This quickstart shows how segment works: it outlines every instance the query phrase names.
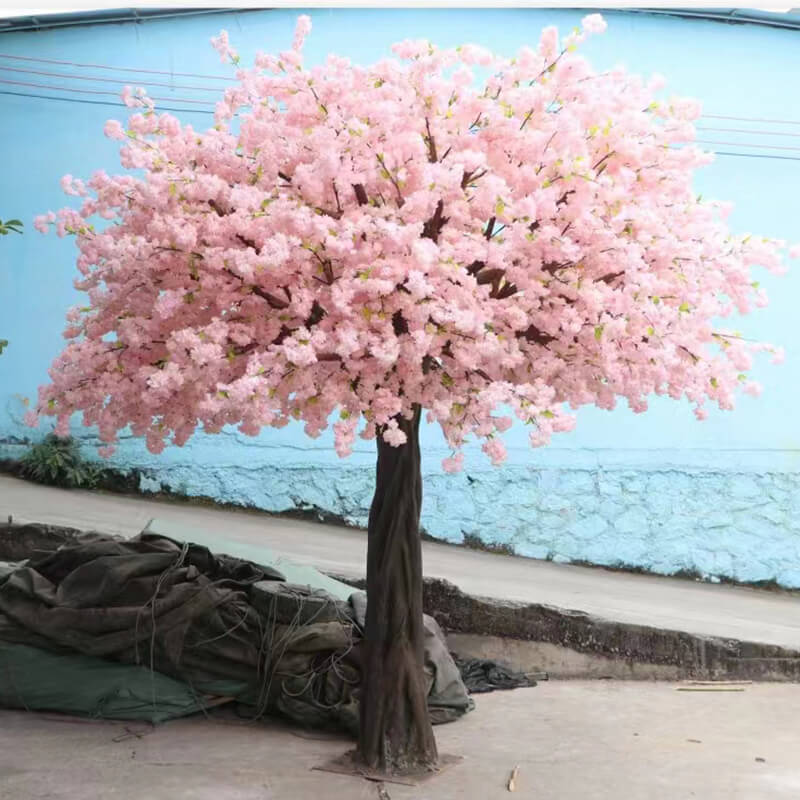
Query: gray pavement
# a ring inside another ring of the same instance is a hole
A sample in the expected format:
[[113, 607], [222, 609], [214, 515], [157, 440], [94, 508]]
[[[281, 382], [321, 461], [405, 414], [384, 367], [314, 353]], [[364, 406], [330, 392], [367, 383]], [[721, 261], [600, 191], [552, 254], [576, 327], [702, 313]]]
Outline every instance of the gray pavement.
[[[348, 740], [290, 729], [275, 721], [245, 725], [222, 707], [209, 719], [198, 717], [180, 720], [152, 729], [140, 724], [85, 721], [49, 715], [0, 711], [0, 798], [6, 800], [277, 800], [490, 800], [509, 797], [531, 800], [796, 800], [800, 795], [797, 720], [800, 715], [800, 686], [783, 684], [745, 685], [740, 692], [680, 692], [673, 683], [546, 682], [534, 688], [479, 696], [477, 710], [459, 721], [436, 729], [440, 752], [461, 755], [465, 759], [420, 788], [385, 783], [385, 795], [375, 783], [310, 769], [352, 747]], [[516, 793], [507, 792], [506, 780], [516, 764], [519, 769]]]
[[[482, 552], [425, 541], [423, 551], [425, 575], [448, 579], [469, 594], [575, 609], [616, 621], [800, 649], [800, 593], [778, 592], [558, 564]], [[177, 502], [43, 487], [0, 475], [0, 520], [12, 514], [15, 521], [38, 521], [133, 536], [155, 517], [200, 542], [218, 545], [223, 539], [229, 552], [257, 559], [259, 547], [266, 547], [297, 562], [312, 565], [324, 571], [349, 576], [364, 576], [367, 538], [362, 530], [301, 521], [244, 510], [225, 510]]]

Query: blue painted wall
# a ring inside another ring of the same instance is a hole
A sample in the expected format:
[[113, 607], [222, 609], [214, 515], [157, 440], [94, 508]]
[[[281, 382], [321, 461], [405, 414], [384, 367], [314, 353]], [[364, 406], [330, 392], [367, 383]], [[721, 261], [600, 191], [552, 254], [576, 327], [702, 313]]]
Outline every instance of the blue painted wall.
[[[468, 451], [466, 472], [455, 477], [442, 474], [443, 441], [437, 429], [423, 431], [426, 490], [422, 524], [430, 535], [456, 542], [471, 534], [531, 557], [630, 565], [667, 573], [682, 569], [746, 581], [773, 580], [800, 588], [800, 434], [796, 404], [800, 382], [796, 300], [800, 295], [800, 275], [760, 278], [772, 295], [771, 306], [738, 324], [745, 335], [784, 344], [788, 362], [779, 368], [764, 364], [755, 373], [766, 389], [761, 399], [743, 397], [734, 413], [712, 413], [705, 423], [697, 423], [684, 403], [654, 402], [648, 414], [634, 415], [622, 408], [610, 413], [588, 408], [579, 412], [576, 432], [558, 437], [547, 450], [530, 451], [524, 429], [507, 433], [510, 457], [506, 467], [494, 469], [477, 449]], [[57, 181], [66, 172], [85, 177], [95, 168], [117, 171], [116, 144], [101, 136], [106, 118], [124, 118], [122, 108], [0, 94], [0, 218], [21, 217], [29, 227], [24, 237], [7, 236], [0, 244], [0, 336], [12, 342], [0, 362], [0, 457], [21, 454], [20, 438], [32, 435], [20, 419], [62, 343], [63, 312], [75, 302], [73, 243], [37, 234], [30, 227], [33, 215], [65, 204]], [[609, 32], [585, 45], [585, 53], [601, 68], [621, 63], [638, 72], [666, 74], [672, 92], [700, 97], [708, 114], [800, 121], [800, 32], [609, 11]], [[151, 457], [140, 441], [125, 439], [113, 460], [116, 466], [142, 469], [144, 490], [166, 485], [179, 491], [276, 511], [312, 506], [364, 525], [372, 490], [374, 445], [362, 442], [350, 460], [338, 461], [329, 436], [308, 441], [298, 425], [253, 439], [232, 432], [213, 437], [197, 436], [187, 447]], [[229, 75], [207, 41], [224, 26], [246, 62], [257, 51], [287, 47], [298, 11], [277, 10], [0, 36], [0, 53], [181, 72]], [[387, 54], [392, 41], [423, 36], [445, 46], [470, 41], [508, 52], [536, 40], [543, 25], [555, 24], [566, 33], [583, 14], [567, 10], [315, 10], [306, 52], [311, 63], [333, 50], [365, 63]], [[704, 127], [745, 129], [752, 133], [705, 131], [700, 138], [733, 143], [709, 148], [722, 151], [790, 157], [786, 159], [722, 155], [698, 177], [697, 189], [706, 196], [735, 201], [733, 228], [773, 237], [800, 240], [796, 194], [800, 173], [800, 151], [755, 149], [749, 143], [800, 148], [800, 138], [754, 133], [763, 130], [800, 134], [800, 126], [705, 119]], [[124, 73], [50, 65], [21, 64], [0, 57], [1, 65], [124, 79]], [[158, 97], [211, 99], [213, 94], [156, 86], [149, 91]], [[63, 84], [58, 78], [0, 71], [0, 80]], [[65, 85], [116, 92], [123, 86], [70, 80]], [[212, 124], [210, 115], [193, 111], [180, 114], [198, 128]], [[0, 92], [45, 93], [42, 89], [0, 83]], [[49, 92], [75, 99], [114, 102], [111, 96]], [[211, 80], [176, 77], [174, 83], [211, 85]], [[92, 436], [76, 428], [91, 455]]]

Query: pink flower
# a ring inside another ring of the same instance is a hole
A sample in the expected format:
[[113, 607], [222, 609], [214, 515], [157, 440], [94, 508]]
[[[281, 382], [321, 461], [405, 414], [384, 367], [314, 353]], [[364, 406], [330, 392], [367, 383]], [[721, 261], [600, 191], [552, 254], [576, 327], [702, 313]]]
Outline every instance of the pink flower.
[[482, 446], [482, 450], [489, 456], [493, 465], [497, 466], [505, 461], [507, 456], [507, 450], [502, 440], [498, 438], [493, 438], [486, 440]]
[[30, 410], [25, 413], [24, 418], [24, 424], [29, 427], [34, 428], [38, 427], [40, 420], [39, 414], [35, 410]]
[[292, 48], [297, 51], [301, 50], [305, 39], [311, 30], [312, 26], [310, 17], [306, 15], [302, 15], [297, 19]]
[[558, 29], [552, 25], [542, 30], [540, 40], [539, 51], [545, 57], [550, 58], [554, 56], [558, 49]]
[[121, 123], [117, 120], [108, 120], [104, 127], [104, 133], [109, 138], [119, 140], [124, 140], [126, 137], [125, 131]]
[[74, 186], [75, 180], [71, 174], [66, 174], [61, 178], [60, 183], [62, 189], [66, 194], [76, 196], [80, 194]]
[[49, 233], [49, 221], [46, 215], [37, 215], [34, 220], [34, 228], [38, 231], [44, 234]]
[[129, 107], [134, 107], [138, 105], [133, 90], [131, 86], [126, 85], [123, 89], [121, 93], [121, 97], [125, 105]]
[[239, 57], [237, 51], [230, 46], [228, 32], [223, 29], [218, 36], [210, 38], [211, 43], [214, 48], [220, 54], [220, 59], [223, 63], [230, 61], [237, 64]]
[[397, 427], [396, 421], [392, 420], [383, 433], [383, 439], [389, 444], [394, 447], [398, 447], [401, 446], [407, 442], [407, 437], [405, 433]]
[[607, 30], [607, 24], [601, 14], [590, 14], [582, 19], [582, 29], [588, 34], [601, 34]]
[[758, 382], [752, 381], [746, 381], [743, 387], [743, 391], [747, 394], [754, 397], [758, 397], [762, 393], [763, 387]]
[[452, 456], [444, 459], [442, 462], [442, 466], [445, 472], [452, 474], [458, 473], [462, 471], [463, 467], [464, 456], [462, 452], [458, 452]]

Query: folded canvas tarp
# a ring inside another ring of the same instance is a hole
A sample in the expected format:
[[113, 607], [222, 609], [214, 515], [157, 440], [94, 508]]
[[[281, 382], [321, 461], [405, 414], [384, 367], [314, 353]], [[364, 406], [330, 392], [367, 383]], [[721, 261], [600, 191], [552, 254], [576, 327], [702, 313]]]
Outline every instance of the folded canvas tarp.
[[[196, 694], [187, 684], [142, 666], [122, 664], [104, 659], [72, 653], [56, 653], [22, 644], [13, 644], [0, 641], [0, 706], [35, 711], [57, 711], [78, 716], [124, 720], [139, 720], [157, 723], [202, 711], [214, 704], [211, 697]], [[233, 693], [242, 688], [241, 682], [233, 681], [228, 690]]]
[[[275, 711], [309, 726], [335, 725], [356, 732], [358, 723], [364, 594], [309, 568], [260, 554], [259, 562], [213, 554], [207, 547], [162, 536], [151, 527], [131, 541], [97, 535], [79, 536], [56, 551], [37, 556], [0, 577], [0, 705], [58, 710], [108, 717], [158, 720], [202, 709], [209, 695], [235, 697], [252, 717]], [[474, 707], [434, 620], [426, 617], [426, 666], [431, 714], [435, 722], [451, 721]], [[19, 678], [28, 663], [25, 681]]]

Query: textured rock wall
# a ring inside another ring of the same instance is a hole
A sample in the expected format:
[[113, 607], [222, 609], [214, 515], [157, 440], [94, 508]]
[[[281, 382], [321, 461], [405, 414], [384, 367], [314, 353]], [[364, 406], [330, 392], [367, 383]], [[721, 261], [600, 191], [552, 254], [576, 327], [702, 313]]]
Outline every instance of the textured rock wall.
[[[438, 468], [442, 451], [426, 452], [423, 468], [425, 485], [422, 524], [428, 535], [450, 542], [502, 546], [521, 556], [637, 568], [664, 574], [693, 571], [707, 578], [749, 582], [774, 581], [786, 587], [800, 587], [800, 472], [771, 455], [752, 459], [748, 470], [726, 466], [722, 457], [701, 452], [692, 462], [678, 453], [622, 458], [617, 454], [550, 451], [542, 464], [511, 464], [499, 469], [486, 466], [479, 457], [468, 457], [468, 469], [459, 475], [447, 475]], [[371, 447], [362, 445], [350, 459], [340, 461], [327, 445], [292, 446], [274, 431], [254, 440], [234, 433], [196, 438], [184, 449], [171, 448], [157, 458], [149, 454], [138, 440], [124, 440], [113, 464], [119, 468], [139, 470], [142, 492], [166, 490], [276, 512], [304, 509], [338, 517], [353, 525], [365, 527], [374, 483], [374, 455]], [[20, 444], [0, 443], [0, 457], [18, 457], [25, 449]], [[93, 438], [84, 439], [87, 457], [94, 456]]]

